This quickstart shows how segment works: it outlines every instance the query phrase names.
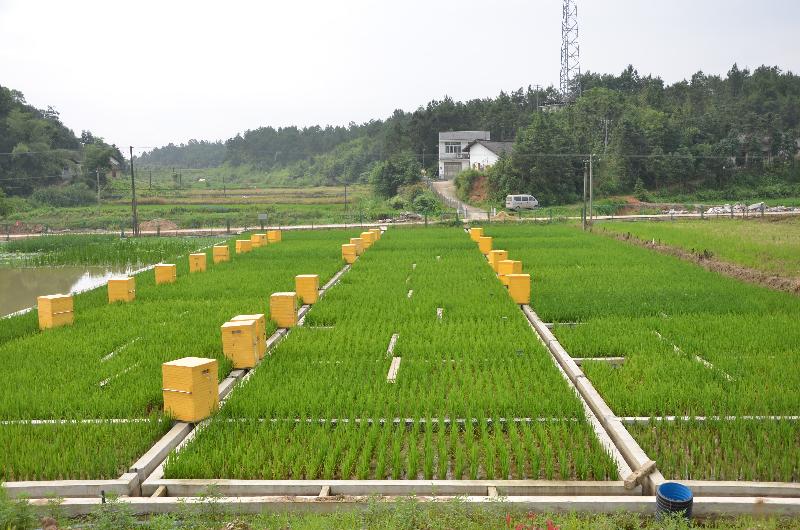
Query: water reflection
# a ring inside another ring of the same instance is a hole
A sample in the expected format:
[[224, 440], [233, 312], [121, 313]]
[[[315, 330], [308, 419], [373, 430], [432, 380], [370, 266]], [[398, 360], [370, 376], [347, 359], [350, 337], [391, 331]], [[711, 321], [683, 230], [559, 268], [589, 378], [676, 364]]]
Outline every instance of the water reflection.
[[35, 305], [37, 296], [48, 294], [69, 293], [86, 290], [102, 285], [113, 276], [126, 274], [129, 270], [103, 266], [66, 266], [62, 267], [32, 267], [28, 268], [0, 267], [0, 317]]

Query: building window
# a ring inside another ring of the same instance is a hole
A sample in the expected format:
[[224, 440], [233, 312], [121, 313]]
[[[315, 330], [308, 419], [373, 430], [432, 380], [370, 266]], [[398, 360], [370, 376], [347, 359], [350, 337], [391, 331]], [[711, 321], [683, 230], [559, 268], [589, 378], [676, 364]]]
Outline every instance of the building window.
[[461, 143], [459, 142], [445, 142], [445, 153], [450, 154], [457, 153], [461, 153]]

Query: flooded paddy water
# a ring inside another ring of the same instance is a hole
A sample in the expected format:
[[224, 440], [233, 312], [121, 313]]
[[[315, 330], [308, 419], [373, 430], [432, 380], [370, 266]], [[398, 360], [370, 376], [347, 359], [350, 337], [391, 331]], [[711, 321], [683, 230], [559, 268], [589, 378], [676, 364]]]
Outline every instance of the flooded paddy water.
[[36, 298], [41, 295], [61, 293], [65, 294], [88, 290], [104, 284], [113, 276], [126, 274], [129, 270], [125, 268], [104, 266], [69, 265], [71, 266], [50, 266], [28, 267], [0, 266], [0, 317], [31, 307], [36, 305]]

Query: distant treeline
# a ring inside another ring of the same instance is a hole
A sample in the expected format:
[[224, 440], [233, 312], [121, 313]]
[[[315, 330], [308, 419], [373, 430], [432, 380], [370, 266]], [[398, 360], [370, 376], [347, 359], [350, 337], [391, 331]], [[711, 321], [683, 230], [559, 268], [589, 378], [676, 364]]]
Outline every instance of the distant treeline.
[[[446, 97], [409, 112], [397, 110], [387, 119], [339, 127], [261, 127], [222, 142], [191, 141], [184, 145], [170, 145], [150, 151], [136, 160], [143, 167], [221, 167], [223, 172], [262, 172], [272, 184], [301, 185], [372, 182], [379, 194], [391, 196], [398, 188], [415, 180], [414, 172], [424, 165], [429, 174], [436, 174], [438, 132], [452, 130], [489, 130], [493, 140], [515, 140], [513, 153], [479, 176], [485, 176], [490, 197], [497, 199], [508, 193], [534, 193], [544, 205], [572, 201], [581, 195], [584, 165], [591, 152], [597, 194], [636, 193], [644, 197], [649, 192], [672, 196], [714, 190], [721, 194], [744, 189], [766, 197], [800, 193], [800, 164], [796, 163], [800, 141], [800, 79], [795, 75], [767, 65], [751, 71], [733, 66], [724, 78], [698, 72], [689, 79], [668, 86], [658, 77], [642, 76], [631, 66], [618, 75], [585, 73], [577, 80], [582, 92], [569, 106], [559, 106], [560, 96], [552, 87], [520, 89], [491, 98], [458, 102]], [[87, 147], [63, 128], [56, 117], [25, 105], [18, 92], [10, 101], [42, 121], [48, 148]], [[20, 140], [7, 141], [8, 124], [13, 122], [0, 99], [0, 146], [13, 150]], [[25, 169], [26, 174], [52, 174], [57, 165]], [[474, 174], [460, 180], [464, 192], [476, 179]], [[18, 157], [13, 163], [20, 167], [29, 162]]]
[[[689, 79], [668, 86], [658, 77], [642, 76], [631, 66], [618, 75], [584, 73], [578, 80], [582, 93], [570, 106], [558, 107], [559, 95], [552, 89], [521, 89], [492, 98], [456, 102], [449, 98], [434, 100], [412, 112], [397, 110], [388, 119], [344, 127], [258, 128], [221, 143], [190, 142], [187, 146], [168, 146], [143, 157], [144, 165], [191, 165], [203, 157], [183, 160], [182, 154], [204, 150], [216, 165], [247, 166], [268, 172], [280, 183], [319, 184], [338, 182], [364, 182], [386, 174], [375, 167], [380, 161], [415, 159], [435, 174], [439, 130], [490, 130], [493, 139], [515, 140], [514, 153], [486, 172], [490, 193], [497, 198], [509, 193], [534, 193], [547, 204], [574, 200], [580, 195], [586, 154], [594, 153], [595, 178], [599, 193], [611, 194], [647, 190], [679, 194], [708, 189], [727, 190], [739, 185], [771, 195], [796, 192], [800, 178], [796, 161], [800, 139], [800, 78], [776, 67], [763, 66], [751, 71], [733, 66], [724, 78], [698, 72]], [[390, 191], [394, 188], [376, 181], [376, 189]]]

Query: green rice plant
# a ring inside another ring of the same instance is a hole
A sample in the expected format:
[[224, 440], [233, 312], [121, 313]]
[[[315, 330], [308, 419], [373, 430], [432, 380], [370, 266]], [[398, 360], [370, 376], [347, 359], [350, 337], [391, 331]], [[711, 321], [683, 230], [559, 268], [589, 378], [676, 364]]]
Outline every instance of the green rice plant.
[[478, 478], [478, 474], [480, 462], [479, 455], [479, 446], [476, 444], [470, 448], [469, 461], [469, 479], [474, 480]]
[[403, 434], [401, 430], [395, 429], [392, 436], [392, 479], [396, 480], [400, 478], [402, 473], [402, 464]]
[[454, 466], [453, 479], [459, 480], [463, 478], [464, 474], [464, 469], [465, 449], [464, 445], [460, 444], [455, 448]]
[[419, 454], [418, 441], [415, 435], [408, 439], [407, 454], [407, 465], [405, 474], [405, 478], [412, 480], [416, 479], [418, 475], [418, 468]]
[[433, 478], [434, 466], [434, 452], [435, 448], [430, 444], [428, 439], [425, 439], [424, 446], [424, 466], [423, 473], [425, 479], [429, 480]]
[[153, 442], [168, 431], [172, 424], [156, 416], [140, 422], [123, 423], [9, 424], [0, 425], [0, 473], [5, 481], [84, 479], [114, 479], [125, 473], [135, 460], [151, 446]]
[[502, 431], [498, 429], [495, 429], [495, 438], [494, 442], [497, 452], [499, 467], [499, 478], [505, 480], [511, 478], [511, 463], [508, 445], [505, 442]]
[[[446, 434], [446, 429], [440, 424], [437, 430], [437, 443], [438, 447], [437, 458], [437, 478], [440, 480], [444, 480], [447, 476], [449, 457]], [[456, 431], [459, 429], [454, 429], [452, 430]]]
[[673, 480], [728, 480], [798, 482], [800, 478], [800, 422], [788, 420], [771, 420], [742, 419], [734, 420], [676, 421], [654, 421], [629, 426], [629, 429], [645, 451], [659, 462], [659, 468], [666, 478]]

